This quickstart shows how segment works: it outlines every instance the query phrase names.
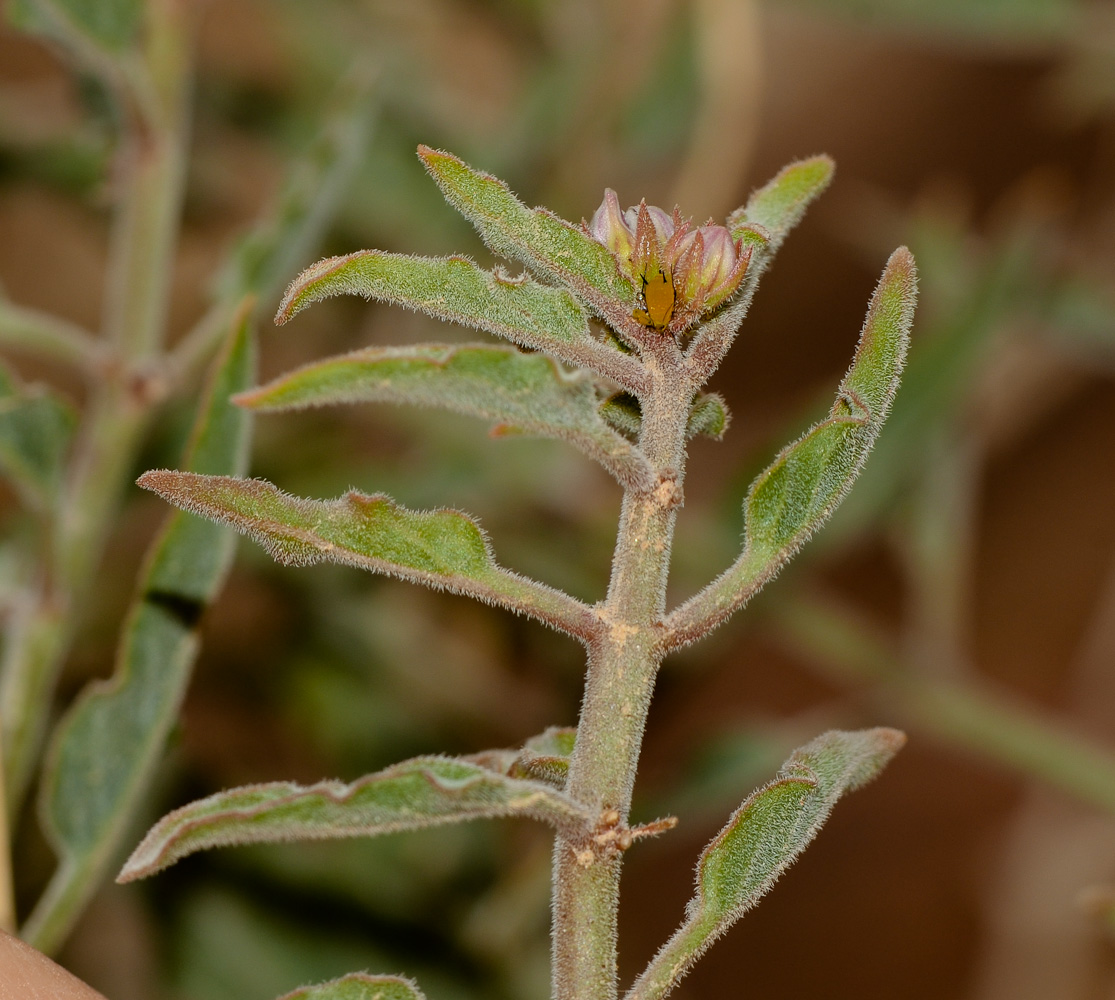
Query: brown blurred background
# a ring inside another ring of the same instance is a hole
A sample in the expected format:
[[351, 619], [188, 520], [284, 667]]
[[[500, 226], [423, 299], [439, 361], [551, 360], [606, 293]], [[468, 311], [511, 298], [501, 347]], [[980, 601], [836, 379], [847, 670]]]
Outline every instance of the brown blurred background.
[[[681, 918], [697, 853], [735, 805], [797, 744], [831, 726], [899, 724], [911, 741], [879, 781], [841, 803], [815, 844], [761, 905], [708, 954], [679, 996], [1085, 1000], [1115, 995], [1115, 161], [1115, 6], [1066, 0], [771, 0], [561, 0], [211, 0], [202, 18], [186, 213], [174, 280], [173, 327], [183, 332], [204, 309], [207, 278], [232, 242], [277, 195], [286, 166], [308, 143], [339, 79], [355, 61], [379, 70], [375, 130], [320, 256], [366, 247], [491, 257], [440, 198], [412, 153], [418, 142], [449, 149], [572, 220], [592, 215], [604, 187], [698, 216], [722, 216], [790, 159], [824, 150], [837, 160], [836, 181], [782, 250], [714, 387], [735, 417], [723, 442], [695, 441], [675, 560], [674, 600], [689, 593], [735, 557], [746, 485], [780, 445], [822, 412], [849, 359], [871, 289], [891, 248], [907, 242], [920, 260], [922, 296], [908, 376], [880, 445], [845, 508], [755, 605], [708, 641], [667, 663], [649, 724], [636, 818], [677, 812], [679, 829], [630, 852], [624, 884], [621, 966], [628, 982]], [[581, 650], [540, 627], [461, 600], [336, 568], [282, 569], [245, 544], [220, 605], [208, 616], [198, 673], [145, 821], [196, 796], [250, 780], [352, 778], [411, 754], [516, 744], [548, 725], [576, 722]], [[61, 958], [113, 1000], [266, 1000], [299, 984], [357, 969], [414, 974], [432, 1000], [538, 997], [548, 991], [548, 837], [524, 825], [460, 827], [374, 841], [221, 851], [192, 858], [147, 883], [101, 891]], [[487, 439], [483, 423], [384, 407], [261, 418], [251, 471], [305, 496], [383, 489], [411, 506], [454, 505], [480, 516], [502, 561], [594, 601], [604, 590], [619, 496], [605, 476], [557, 443]], [[104, 181], [109, 155], [105, 111], [50, 48], [10, 30], [0, 35], [0, 281], [11, 298], [95, 326], [107, 244]], [[340, 299], [262, 336], [263, 377], [363, 344], [472, 338], [470, 334], [390, 308]], [[63, 707], [90, 677], [105, 674], [140, 556], [164, 510], [134, 491], [58, 697]], [[53, 863], [29, 816], [16, 838], [20, 902], [32, 900]], [[141, 466], [171, 465], [189, 418], [186, 402], [170, 406]], [[13, 355], [25, 377], [50, 379], [81, 402], [65, 374]]]

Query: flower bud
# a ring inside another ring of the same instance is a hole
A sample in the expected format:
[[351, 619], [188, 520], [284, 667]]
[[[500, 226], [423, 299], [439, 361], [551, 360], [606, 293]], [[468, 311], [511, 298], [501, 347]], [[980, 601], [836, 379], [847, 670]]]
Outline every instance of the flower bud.
[[634, 248], [635, 234], [634, 220], [629, 226], [620, 209], [616, 192], [609, 188], [605, 192], [604, 199], [594, 214], [588, 228], [589, 234], [600, 243], [607, 247], [620, 261], [628, 261]]
[[715, 225], [704, 225], [688, 234], [680, 241], [675, 269], [675, 280], [689, 301], [699, 302], [702, 311], [710, 309], [721, 303], [737, 289], [748, 260], [740, 258], [739, 250], [726, 227]]

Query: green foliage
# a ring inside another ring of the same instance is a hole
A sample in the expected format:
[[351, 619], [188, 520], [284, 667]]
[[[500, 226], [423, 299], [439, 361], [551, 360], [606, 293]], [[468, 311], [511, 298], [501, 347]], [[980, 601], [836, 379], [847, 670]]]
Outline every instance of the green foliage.
[[44, 34], [52, 37], [68, 35], [76, 32], [103, 48], [117, 52], [124, 50], [133, 44], [142, 24], [144, 12], [144, 0], [8, 0], [7, 9], [13, 24], [22, 30]]
[[302, 988], [285, 995], [279, 1000], [424, 1000], [424, 996], [415, 983], [408, 979], [395, 976], [372, 976], [361, 973], [354, 973], [327, 983]]
[[41, 511], [52, 507], [62, 480], [64, 466], [76, 421], [74, 410], [55, 393], [43, 386], [21, 386], [10, 373], [0, 370], [0, 474], [10, 480], [28, 506]]
[[761, 227], [760, 232], [766, 237], [762, 245], [764, 254], [772, 255], [803, 216], [807, 208], [830, 184], [834, 170], [834, 162], [827, 156], [818, 156], [790, 163], [764, 186], [752, 193], [744, 207], [729, 216], [728, 224], [734, 238], [751, 242], [755, 240], [754, 227]]
[[765, 572], [785, 560], [830, 514], [851, 486], [878, 434], [896, 392], [906, 352], [916, 293], [916, 278], [911, 255], [900, 249], [892, 258], [874, 294], [852, 366], [842, 382], [830, 416], [784, 450], [752, 486], [745, 506], [745, 566], [750, 574]]
[[524, 354], [511, 346], [429, 344], [394, 348], [371, 348], [308, 365], [237, 398], [240, 404], [266, 412], [338, 403], [379, 402], [406, 403], [434, 408], [441, 407], [493, 421], [492, 435], [523, 434], [563, 439], [595, 459], [626, 485], [645, 488], [654, 477], [644, 456], [605, 422], [599, 411], [596, 383], [586, 372], [566, 372], [544, 354]]
[[129, 858], [117, 880], [123, 882], [152, 875], [187, 855], [209, 847], [281, 841], [376, 835], [477, 818], [522, 816], [546, 821], [563, 830], [583, 830], [595, 818], [590, 811], [547, 784], [509, 777], [468, 759], [420, 756], [349, 784], [328, 781], [305, 787], [290, 783], [263, 784], [219, 793], [176, 810], [156, 824]]
[[669, 992], [711, 944], [748, 911], [811, 842], [841, 796], [873, 779], [906, 741], [902, 732], [882, 728], [855, 732], [832, 731], [824, 734], [793, 753], [776, 779], [750, 796], [731, 817], [728, 823], [705, 849], [698, 863], [696, 895], [688, 905], [686, 920], [628, 992], [628, 1000], [658, 1000]]
[[[725, 400], [717, 393], [702, 393], [697, 393], [689, 410], [686, 428], [687, 439], [703, 435], [719, 440], [728, 427], [730, 416]], [[617, 393], [605, 400], [600, 407], [600, 414], [607, 423], [621, 433], [633, 439], [638, 437], [642, 426], [641, 408], [638, 399], [629, 393]]]
[[544, 277], [564, 283], [589, 304], [598, 308], [602, 300], [627, 303], [633, 300], [634, 289], [617, 269], [611, 253], [581, 230], [543, 209], [529, 209], [513, 195], [503, 182], [489, 175], [472, 169], [455, 156], [421, 146], [419, 155], [449, 202], [474, 224], [485, 241], [496, 253], [523, 262]]
[[784, 565], [817, 528], [825, 522], [853, 484], [881, 428], [898, 386], [907, 348], [916, 295], [916, 274], [912, 257], [904, 247], [893, 253], [871, 301], [852, 365], [842, 382], [829, 416], [783, 450], [753, 484], [744, 505], [744, 550], [734, 565], [708, 587], [672, 614], [667, 620], [676, 644], [687, 642], [740, 607]]
[[387, 497], [351, 491], [335, 501], [315, 501], [290, 496], [264, 480], [202, 475], [164, 470], [145, 473], [138, 482], [183, 509], [232, 525], [262, 543], [277, 561], [292, 566], [330, 560], [469, 595], [517, 610], [579, 635], [588, 628], [589, 610], [569, 597], [496, 566], [488, 541], [476, 522], [461, 512], [445, 509], [426, 512], [409, 511]]
[[[178, 512], [172, 514], [149, 552], [138, 595], [125, 624], [113, 678], [90, 683], [55, 730], [40, 792], [44, 830], [59, 859], [59, 868], [24, 932], [40, 948], [51, 950], [68, 930], [68, 923], [79, 911], [74, 899], [88, 897], [114, 859], [121, 838], [156, 765], [179, 710], [199, 644], [197, 629], [199, 616], [218, 591], [232, 560], [234, 537], [224, 528]], [[242, 314], [234, 325], [200, 406], [185, 462], [200, 472], [243, 472], [247, 465], [251, 415], [229, 403], [229, 396], [254, 381], [256, 344], [247, 318]]]

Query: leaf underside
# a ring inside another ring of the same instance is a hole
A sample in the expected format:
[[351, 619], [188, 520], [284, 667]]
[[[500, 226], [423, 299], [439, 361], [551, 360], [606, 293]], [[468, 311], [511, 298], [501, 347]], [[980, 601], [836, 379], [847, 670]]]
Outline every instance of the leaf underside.
[[465, 758], [423, 757], [401, 763], [348, 785], [328, 780], [308, 787], [282, 782], [250, 786], [213, 795], [172, 812], [153, 827], [126, 863], [117, 880], [125, 882], [153, 874], [189, 854], [206, 848], [253, 843], [375, 835], [477, 818], [521, 816], [543, 820], [568, 831], [582, 831], [594, 820], [583, 807], [546, 784], [509, 777]]

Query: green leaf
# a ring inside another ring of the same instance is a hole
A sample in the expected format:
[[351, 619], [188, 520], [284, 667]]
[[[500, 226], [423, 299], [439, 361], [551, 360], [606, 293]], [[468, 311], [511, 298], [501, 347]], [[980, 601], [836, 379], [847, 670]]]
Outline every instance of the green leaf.
[[752, 193], [746, 205], [729, 215], [728, 226], [734, 239], [743, 241], [744, 250], [751, 250], [751, 258], [740, 288], [729, 305], [700, 327], [688, 352], [688, 365], [702, 381], [710, 376], [730, 346], [749, 308], [761, 277], [790, 231], [796, 226], [813, 200], [821, 194], [832, 180], [834, 162], [828, 156], [818, 156], [789, 164], [764, 186]]
[[13, 24], [20, 29], [53, 37], [77, 32], [104, 49], [119, 51], [126, 49], [135, 41], [143, 19], [144, 7], [143, 0], [8, 0], [7, 9]]
[[[175, 511], [149, 550], [138, 593], [125, 623], [112, 679], [93, 682], [86, 688], [55, 730], [44, 772], [40, 803], [45, 832], [59, 859], [59, 867], [23, 932], [40, 949], [52, 951], [62, 940], [82, 906], [116, 858], [122, 838], [155, 768], [179, 709], [199, 645], [197, 625], [203, 609], [217, 594], [231, 561], [235, 537], [226, 529]], [[207, 472], [242, 472], [247, 464], [251, 416], [229, 402], [229, 396], [254, 381], [256, 347], [249, 323], [243, 312], [232, 330], [201, 403], [186, 459], [193, 468]]]
[[701, 435], [720, 440], [730, 423], [730, 415], [725, 400], [718, 393], [700, 393], [694, 401], [689, 412], [686, 434], [690, 438]]
[[411, 308], [446, 321], [455, 322], [501, 336], [521, 346], [545, 352], [565, 362], [598, 371], [627, 384], [640, 366], [635, 359], [591, 337], [586, 313], [567, 291], [538, 283], [526, 275], [511, 277], [501, 268], [486, 272], [465, 257], [427, 258], [368, 250], [320, 261], [299, 275], [286, 291], [275, 320], [283, 324], [312, 302], [340, 294], [353, 294]]
[[666, 623], [672, 634], [670, 644], [676, 646], [700, 637], [739, 608], [771, 578], [830, 516], [857, 477], [883, 424], [897, 389], [906, 354], [916, 298], [916, 273], [911, 253], [902, 247], [893, 254], [871, 300], [853, 363], [841, 384], [831, 414], [782, 451], [752, 485], [745, 503], [744, 550], [734, 565], [708, 587], [670, 615]]
[[[768, 258], [777, 250], [788, 234], [800, 221], [808, 207], [830, 184], [836, 166], [830, 157], [823, 155], [797, 161], [786, 166], [766, 185], [752, 193], [744, 207], [731, 214], [728, 221], [733, 237], [755, 245], [757, 252]], [[765, 239], [756, 239], [760, 233]], [[757, 235], [755, 227], [761, 227]]]
[[[716, 393], [698, 393], [694, 399], [688, 416], [686, 432], [687, 439], [702, 435], [720, 440], [730, 421], [730, 415], [724, 398]], [[614, 429], [631, 439], [636, 439], [641, 431], [642, 421], [639, 400], [630, 393], [616, 393], [602, 402], [599, 408], [601, 417]]]
[[382, 494], [368, 495], [354, 490], [333, 501], [306, 500], [288, 495], [266, 481], [162, 470], [145, 473], [137, 482], [185, 510], [229, 524], [261, 543], [277, 561], [287, 565], [308, 565], [326, 559], [461, 593], [528, 614], [571, 634], [587, 638], [595, 632], [596, 616], [590, 609], [569, 596], [496, 566], [488, 541], [476, 522], [461, 512], [445, 509], [426, 512], [409, 511]]
[[283, 996], [278, 1000], [425, 1000], [424, 995], [413, 981], [399, 976], [373, 976], [362, 973], [353, 973], [323, 984], [301, 988]]
[[487, 245], [498, 254], [521, 261], [542, 277], [565, 284], [585, 304], [617, 330], [633, 330], [637, 335], [646, 331], [630, 316], [636, 294], [631, 282], [619, 271], [612, 253], [581, 229], [542, 208], [530, 209], [515, 197], [504, 182], [490, 175], [474, 170], [452, 154], [419, 146], [419, 156], [449, 202], [474, 224]]
[[589, 811], [560, 792], [542, 783], [513, 778], [466, 759], [430, 756], [406, 761], [348, 785], [330, 780], [307, 787], [285, 782], [249, 786], [213, 795], [172, 812], [157, 823], [131, 855], [117, 879], [122, 883], [151, 875], [193, 852], [211, 847], [294, 840], [370, 836], [478, 818], [523, 816], [546, 821], [570, 835], [584, 832], [596, 819]]
[[52, 506], [62, 482], [66, 459], [76, 422], [76, 413], [62, 398], [44, 386], [21, 386], [10, 373], [4, 372], [0, 389], [0, 473], [11, 481], [29, 508], [42, 511]]
[[494, 421], [493, 434], [524, 434], [564, 439], [599, 462], [627, 487], [649, 489], [654, 483], [654, 473], [642, 453], [606, 423], [599, 413], [595, 381], [583, 372], [568, 373], [543, 354], [525, 354], [513, 347], [482, 345], [429, 345], [368, 349], [308, 365], [237, 398], [238, 403], [264, 412], [338, 403], [375, 402], [409, 403], [429, 407], [441, 407]]
[[707, 847], [698, 862], [696, 894], [687, 907], [686, 920], [655, 957], [630, 990], [626, 1000], [658, 1000], [666, 995], [718, 937], [755, 905], [814, 838], [838, 799], [846, 792], [860, 787], [878, 774], [905, 742], [905, 735], [894, 729], [879, 728], [855, 732], [829, 731], [793, 753], [775, 780], [749, 796]]
[[559, 789], [563, 789], [567, 779], [569, 763], [576, 739], [576, 729], [567, 727], [550, 727], [542, 733], [527, 740], [522, 748], [493, 750], [471, 755], [468, 759], [486, 768], [514, 777], [540, 781]]

